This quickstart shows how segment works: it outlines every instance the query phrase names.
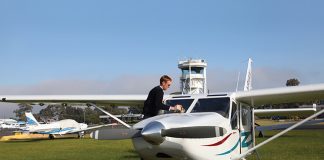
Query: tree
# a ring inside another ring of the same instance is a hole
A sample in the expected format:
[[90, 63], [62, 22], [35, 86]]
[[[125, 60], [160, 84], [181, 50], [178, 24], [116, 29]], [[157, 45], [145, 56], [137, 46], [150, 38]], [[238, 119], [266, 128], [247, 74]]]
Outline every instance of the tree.
[[83, 109], [81, 108], [69, 106], [63, 106], [60, 114], [59, 117], [60, 120], [65, 119], [72, 119], [78, 122], [79, 122], [79, 123], [84, 121], [83, 115], [84, 115]]
[[102, 108], [103, 109], [108, 112], [114, 115], [127, 114], [127, 111], [125, 109], [121, 109], [117, 107], [119, 106], [111, 105], [104, 105], [106, 106], [101, 106]]
[[[260, 107], [265, 108], [271, 108], [275, 109], [286, 108], [296, 108], [301, 105], [305, 103], [283, 103], [281, 104], [271, 104], [273, 105], [267, 104]], [[301, 83], [300, 82], [297, 78], [290, 78], [292, 79], [288, 79], [286, 82], [286, 85], [287, 87], [292, 86], [297, 86]]]
[[99, 112], [102, 112], [100, 111], [94, 110], [89, 107], [85, 107], [83, 111], [85, 112], [85, 123], [90, 124], [98, 124], [100, 123]]
[[45, 108], [40, 110], [39, 115], [43, 121], [47, 122], [52, 119], [58, 119], [60, 114], [61, 114], [62, 106], [58, 104], [53, 104], [55, 105], [49, 105]]
[[13, 111], [18, 119], [22, 121], [26, 121], [25, 112], [31, 112], [33, 107], [32, 105], [26, 104], [18, 104], [19, 108]]
[[[60, 104], [55, 104], [53, 105], [49, 105], [45, 108], [41, 110], [40, 111], [39, 116], [45, 121], [51, 120], [54, 119], [58, 120], [67, 119], [72, 119], [80, 123], [80, 122], [84, 122], [88, 124], [98, 124], [100, 123], [99, 112], [94, 110], [89, 107], [84, 108], [76, 107], [68, 106], [70, 105], [63, 106]], [[84, 119], [84, 113], [85, 115], [85, 121]]]
[[300, 83], [298, 79], [297, 78], [293, 78], [288, 80], [287, 79], [286, 86], [298, 86]]
[[[286, 83], [286, 85], [287, 87], [292, 86], [297, 86], [301, 83], [300, 82], [297, 78], [290, 78], [292, 79], [288, 79]], [[295, 108], [303, 104], [304, 103], [286, 103], [288, 104], [283, 104], [282, 107], [285, 108]]]

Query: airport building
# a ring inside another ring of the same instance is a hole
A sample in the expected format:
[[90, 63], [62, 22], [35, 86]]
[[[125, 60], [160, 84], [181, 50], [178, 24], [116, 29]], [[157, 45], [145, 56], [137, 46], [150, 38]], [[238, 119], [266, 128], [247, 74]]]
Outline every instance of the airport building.
[[178, 67], [181, 71], [180, 82], [180, 90], [181, 94], [207, 94], [207, 82], [206, 73], [207, 63], [205, 60], [201, 59], [187, 59], [189, 60], [179, 61], [178, 66]]

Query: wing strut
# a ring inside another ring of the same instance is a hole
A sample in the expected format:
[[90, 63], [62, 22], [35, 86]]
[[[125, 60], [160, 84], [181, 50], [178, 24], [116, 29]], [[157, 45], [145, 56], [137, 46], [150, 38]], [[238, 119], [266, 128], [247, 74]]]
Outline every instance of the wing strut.
[[303, 120], [284, 130], [268, 139], [262, 142], [254, 147], [243, 153], [237, 156], [235, 156], [231, 159], [234, 160], [239, 160], [245, 157], [251, 152], [252, 152], [265, 144], [266, 144], [271, 141], [281, 136], [291, 130], [295, 128], [312, 119], [324, 113], [324, 109], [322, 109], [322, 110]]
[[101, 108], [92, 103], [90, 104], [88, 104], [98, 109], [109, 116], [114, 119], [128, 128], [131, 128], [131, 126], [121, 120], [115, 116], [113, 115]]

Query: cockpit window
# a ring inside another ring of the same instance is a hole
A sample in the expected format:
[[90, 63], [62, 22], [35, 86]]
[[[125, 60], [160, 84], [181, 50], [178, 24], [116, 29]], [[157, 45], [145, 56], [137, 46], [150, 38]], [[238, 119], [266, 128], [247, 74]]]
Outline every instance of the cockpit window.
[[191, 112], [215, 112], [223, 116], [224, 117], [228, 118], [229, 114], [230, 102], [230, 98], [226, 97], [224, 98], [203, 98], [198, 100], [193, 109]]
[[182, 105], [186, 111], [187, 111], [187, 110], [190, 106], [192, 103], [194, 99], [171, 99], [173, 100], [168, 100], [166, 101], [166, 105], [173, 106], [177, 105], [178, 104]]

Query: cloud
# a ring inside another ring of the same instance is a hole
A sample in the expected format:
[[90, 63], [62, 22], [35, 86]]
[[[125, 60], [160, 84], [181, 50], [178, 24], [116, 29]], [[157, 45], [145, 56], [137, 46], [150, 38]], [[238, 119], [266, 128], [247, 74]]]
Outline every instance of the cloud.
[[[150, 89], [159, 84], [160, 75], [131, 75], [123, 75], [107, 81], [99, 80], [61, 79], [49, 80], [45, 81], [35, 84], [30, 85], [10, 86], [0, 86], [0, 94], [6, 95], [19, 94], [23, 95], [44, 94], [50, 95], [61, 94], [95, 94], [144, 94], [148, 93]], [[178, 89], [178, 80], [175, 80], [173, 85], [169, 92], [180, 89]]]
[[254, 85], [253, 88], [256, 89], [265, 88], [280, 87], [284, 87], [286, 86], [286, 82], [288, 79], [295, 78], [299, 79], [300, 82], [303, 78], [301, 77], [301, 73], [296, 71], [297, 70], [278, 68], [273, 68], [263, 67], [261, 68], [257, 68], [255, 69], [253, 74], [255, 75], [253, 85]]
[[[0, 95], [48, 95], [71, 94], [81, 95], [88, 94], [144, 94], [148, 94], [151, 88], [159, 84], [159, 79], [161, 75], [135, 75], [132, 74], [128, 75], [124, 75], [117, 77], [114, 79], [105, 81], [101, 80], [89, 80], [63, 79], [49, 80], [41, 82], [36, 84], [30, 85], [8, 86], [0, 86]], [[17, 104], [4, 103], [0, 103], [0, 113], [4, 114], [0, 116], [8, 118], [8, 117], [14, 117], [13, 110], [18, 109]], [[178, 91], [179, 85], [178, 81], [174, 77], [174, 82], [171, 89], [167, 93]]]
[[[30, 85], [8, 86], [0, 86], [0, 94], [6, 95], [15, 94], [29, 95], [36, 94], [47, 94], [51, 95], [60, 94], [113, 94], [147, 94], [150, 89], [159, 84], [159, 79], [161, 75], [153, 74], [142, 75], [132, 74], [118, 76], [110, 80], [82, 79], [56, 79], [44, 81], [39, 83]], [[307, 84], [308, 80], [302, 76], [302, 74], [294, 70], [277, 68], [260, 67], [253, 69], [253, 80], [252, 85], [254, 89], [277, 87], [284, 87], [287, 79], [294, 78], [299, 79], [303, 84]], [[235, 91], [238, 77], [238, 71], [221, 68], [211, 68], [213, 69], [208, 69], [207, 80], [208, 89], [212, 92], [220, 92]], [[175, 74], [171, 75], [173, 78], [173, 84], [168, 93], [179, 91], [179, 75]], [[245, 69], [240, 72], [239, 90], [242, 90], [245, 77]]]
[[[284, 87], [287, 80], [291, 78], [297, 78], [302, 82], [306, 79], [301, 76], [301, 73], [291, 69], [270, 68], [268, 67], [261, 67], [259, 68], [252, 69], [252, 88], [255, 89], [267, 88], [280, 87]], [[240, 76], [239, 81], [238, 90], [243, 90], [244, 83], [246, 71], [244, 70], [232, 70], [219, 68], [217, 69], [209, 69], [207, 76], [208, 80], [207, 85], [208, 83], [208, 89], [212, 92], [222, 92], [235, 91], [237, 84], [239, 72], [240, 72]], [[307, 81], [301, 84], [306, 84], [309, 82]]]

